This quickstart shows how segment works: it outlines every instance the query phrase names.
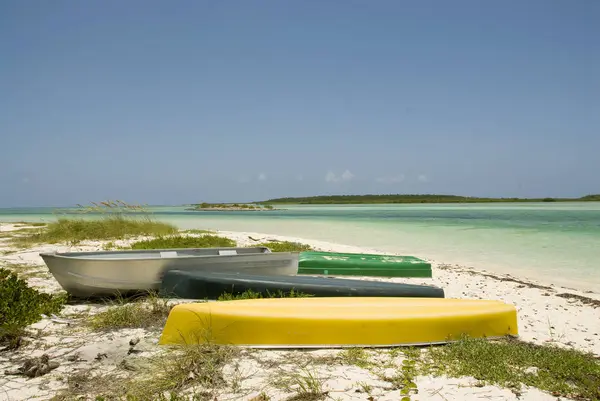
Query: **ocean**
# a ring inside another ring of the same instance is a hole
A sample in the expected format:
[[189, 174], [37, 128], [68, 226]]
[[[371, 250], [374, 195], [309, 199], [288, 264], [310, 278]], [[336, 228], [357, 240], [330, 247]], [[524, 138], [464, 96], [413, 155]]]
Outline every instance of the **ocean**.
[[[415, 256], [448, 264], [454, 264], [531, 279], [581, 290], [600, 291], [600, 202], [570, 202], [566, 203], [497, 203], [475, 204], [405, 204], [383, 205], [284, 205], [285, 210], [266, 212], [204, 212], [186, 211], [184, 206], [157, 206], [148, 208], [158, 220], [170, 222], [184, 229], [195, 228], [246, 231], [293, 236], [377, 249], [383, 251]], [[57, 217], [51, 208], [0, 209], [0, 221], [51, 221]]]

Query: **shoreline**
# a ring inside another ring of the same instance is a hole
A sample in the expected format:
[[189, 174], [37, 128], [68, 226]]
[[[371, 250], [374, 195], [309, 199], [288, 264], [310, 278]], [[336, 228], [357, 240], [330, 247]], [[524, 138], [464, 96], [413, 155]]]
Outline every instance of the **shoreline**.
[[[523, 279], [513, 275], [502, 275], [484, 270], [426, 260], [432, 264], [433, 278], [394, 278], [347, 276], [341, 278], [433, 285], [443, 288], [447, 298], [493, 299], [506, 302], [517, 307], [520, 340], [540, 345], [554, 344], [560, 347], [573, 348], [600, 356], [600, 294], [574, 290], [542, 282]], [[156, 352], [159, 332], [142, 329], [125, 329], [98, 334], [76, 334], [78, 320], [106, 309], [106, 305], [83, 304], [66, 306], [64, 315], [69, 324], [48, 318], [32, 325], [32, 330], [40, 330], [44, 334], [39, 338], [33, 337], [33, 350], [30, 346], [7, 356], [0, 351], [0, 371], [15, 367], [14, 362], [27, 355], [39, 355], [46, 353], [58, 357], [81, 352], [87, 361], [75, 362], [61, 362], [61, 367], [45, 376], [32, 379], [5, 376], [0, 378], [0, 386], [7, 389], [6, 393], [0, 393], [0, 400], [24, 400], [39, 396], [44, 399], [66, 385], [58, 380], [61, 375], [73, 374], [82, 369], [89, 369], [94, 372], [116, 367], [118, 361], [128, 359], [127, 344], [132, 337], [141, 338], [141, 343], [149, 353]], [[436, 391], [445, 400], [477, 399], [482, 396], [511, 400], [552, 400], [557, 398], [533, 388], [526, 388], [518, 395], [508, 389], [493, 385], [479, 386], [474, 378], [420, 377], [416, 380], [420, 394], [416, 399], [431, 399], [426, 396]], [[24, 274], [30, 285], [51, 292], [61, 291], [60, 287], [49, 273], [38, 253], [44, 251], [76, 251], [101, 250], [108, 241], [86, 241], [74, 246], [63, 244], [44, 244], [6, 254], [6, 237], [0, 236], [0, 268], [10, 263], [31, 267], [31, 274]], [[239, 246], [248, 246], [269, 240], [299, 242], [323, 251], [386, 254], [394, 254], [373, 249], [297, 237], [253, 232], [217, 230], [212, 234], [236, 240]], [[367, 370], [346, 366], [327, 371], [334, 377], [327, 381], [327, 386], [344, 400], [365, 399], [366, 394], [359, 394], [351, 388], [361, 382], [370, 383], [378, 389], [377, 399], [398, 399], [398, 391], [385, 390]], [[254, 376], [243, 380], [244, 386], [254, 389], [244, 396], [232, 395], [230, 399], [249, 400], [259, 395], [262, 390], [257, 390], [267, 377], [279, 374], [260, 364], [242, 358], [241, 366], [255, 372]], [[253, 358], [261, 357], [271, 361], [291, 358], [295, 355], [328, 357], [339, 350], [281, 351], [266, 350], [255, 353]], [[271, 400], [283, 400], [289, 398], [286, 394], [270, 391]], [[7, 235], [21, 228], [3, 224], [0, 230]], [[127, 245], [131, 240], [110, 241], [116, 246]], [[105, 352], [109, 357], [101, 362], [93, 358]], [[51, 390], [43, 390], [48, 379], [52, 381]], [[204, 234], [184, 234], [198, 237]], [[345, 376], [350, 380], [340, 384]]]

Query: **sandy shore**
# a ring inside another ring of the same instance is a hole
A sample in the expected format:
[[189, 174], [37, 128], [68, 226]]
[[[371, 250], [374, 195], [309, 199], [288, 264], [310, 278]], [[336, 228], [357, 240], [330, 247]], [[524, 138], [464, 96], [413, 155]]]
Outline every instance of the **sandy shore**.
[[[21, 376], [7, 375], [0, 376], [0, 400], [49, 399], [67, 386], [69, 376], [81, 372], [88, 374], [105, 374], [122, 369], [124, 364], [134, 365], [159, 349], [157, 345], [160, 330], [128, 329], [109, 332], [94, 332], [80, 323], [90, 315], [106, 309], [106, 304], [67, 305], [60, 319], [47, 318], [31, 326], [29, 344], [15, 351], [0, 352], [0, 372], [18, 367], [25, 358], [40, 356], [45, 353], [60, 364], [58, 368], [39, 378], [28, 379]], [[526, 282], [512, 276], [503, 276], [461, 267], [433, 263], [433, 279], [367, 278], [362, 279], [435, 285], [442, 287], [449, 298], [497, 299], [515, 305], [518, 310], [520, 339], [539, 344], [551, 343], [600, 354], [600, 294], [579, 292], [542, 283]], [[270, 378], [287, 374], [298, 368], [297, 364], [289, 362], [301, 357], [326, 356], [341, 352], [336, 350], [315, 351], [256, 351], [240, 356], [235, 364], [226, 367], [228, 380], [235, 376], [238, 383], [234, 386], [219, 392], [216, 399], [236, 399], [249, 400], [264, 392], [273, 400], [286, 399], [295, 394], [270, 386]], [[347, 364], [314, 364], [315, 373], [322, 378], [324, 387], [332, 399], [349, 400], [397, 400], [401, 398], [398, 392], [370, 370]], [[427, 400], [555, 400], [555, 397], [535, 389], [523, 389], [521, 393], [493, 386], [480, 386], [474, 378], [419, 377], [416, 381], [420, 393], [412, 399]], [[8, 233], [16, 228], [12, 225], [3, 224], [0, 228], [5, 235], [0, 237], [0, 267], [8, 267], [20, 272], [31, 285], [48, 292], [61, 291], [60, 287], [48, 272], [38, 253], [44, 251], [82, 251], [103, 249], [103, 242], [86, 242], [76, 246], [58, 245], [44, 245], [18, 251], [7, 246]], [[236, 240], [239, 246], [246, 246], [272, 239], [306, 243], [319, 250], [341, 252], [384, 253], [374, 249], [367, 249], [300, 238], [266, 235], [259, 233], [222, 231], [217, 234]], [[129, 340], [139, 338], [139, 353], [129, 354]], [[387, 350], [373, 351], [373, 359], [381, 356]], [[125, 245], [127, 241], [115, 241], [115, 245]]]

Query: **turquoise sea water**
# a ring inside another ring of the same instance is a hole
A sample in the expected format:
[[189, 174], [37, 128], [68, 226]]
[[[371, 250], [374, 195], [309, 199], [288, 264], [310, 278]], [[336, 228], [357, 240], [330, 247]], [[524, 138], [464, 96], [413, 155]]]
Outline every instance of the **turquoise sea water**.
[[[447, 204], [425, 205], [313, 205], [283, 206], [287, 210], [267, 212], [200, 212], [186, 211], [184, 207], [163, 206], [150, 208], [157, 219], [174, 223], [183, 228], [202, 228], [238, 231], [247, 231], [294, 236], [372, 248], [430, 259], [445, 263], [457, 264], [534, 279], [580, 289], [600, 292], [600, 202], [574, 203]], [[0, 209], [0, 221], [45, 221], [57, 218], [50, 208], [30, 208], [26, 209]]]

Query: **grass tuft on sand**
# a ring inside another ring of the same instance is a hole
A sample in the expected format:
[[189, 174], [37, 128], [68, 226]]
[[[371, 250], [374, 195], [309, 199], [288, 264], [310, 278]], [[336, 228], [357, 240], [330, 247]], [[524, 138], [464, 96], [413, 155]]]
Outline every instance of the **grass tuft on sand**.
[[261, 293], [250, 290], [247, 290], [242, 293], [238, 294], [226, 293], [220, 295], [217, 301], [223, 301], [240, 300], [249, 299], [272, 298], [296, 298], [311, 297], [311, 294], [307, 294], [293, 290], [286, 292], [279, 290], [277, 292], [273, 293], [268, 292], [265, 298]]
[[239, 354], [238, 348], [209, 344], [172, 347], [161, 353], [148, 358], [139, 365], [133, 364], [126, 369], [136, 372], [129, 377], [119, 376], [113, 373], [102, 375], [92, 375], [88, 372], [72, 375], [67, 380], [68, 387], [55, 397], [54, 401], [63, 400], [79, 399], [86, 396], [96, 400], [123, 400], [132, 401], [153, 400], [176, 401], [206, 400], [215, 398], [215, 391], [226, 386], [227, 382], [223, 372], [224, 366]]
[[254, 246], [262, 246], [270, 248], [274, 252], [299, 252], [308, 251], [312, 250], [312, 247], [306, 244], [296, 242], [286, 241], [270, 241], [268, 242], [264, 242]]
[[215, 234], [216, 232], [212, 230], [198, 229], [188, 229], [182, 231], [183, 233], [192, 234]]
[[127, 328], [159, 328], [163, 327], [172, 308], [167, 299], [160, 299], [154, 293], [146, 298], [129, 303], [125, 300], [121, 298], [117, 298], [109, 308], [91, 317], [88, 321], [88, 325], [91, 329], [101, 331], [112, 331]]
[[154, 239], [138, 241], [131, 244], [131, 249], [162, 249], [185, 248], [199, 248], [222, 247], [234, 247], [237, 245], [235, 241], [228, 238], [214, 235], [203, 235], [198, 237], [175, 235], [173, 236], [162, 236]]
[[155, 221], [150, 213], [140, 206], [130, 205], [120, 201], [108, 201], [98, 203], [92, 202], [92, 207], [86, 207], [79, 205], [80, 209], [72, 213], [78, 214], [99, 215], [99, 218], [93, 219], [60, 217], [57, 221], [49, 223], [43, 228], [28, 232], [24, 235], [12, 238], [13, 245], [25, 247], [40, 243], [56, 243], [63, 242], [75, 244], [85, 240], [99, 240], [122, 239], [130, 237], [148, 235], [169, 235], [177, 232], [177, 228], [171, 224]]
[[326, 378], [320, 376], [316, 370], [305, 367], [298, 371], [288, 372], [283, 370], [279, 372], [277, 376], [272, 379], [271, 384], [277, 388], [293, 395], [285, 400], [289, 401], [316, 401], [323, 400], [328, 397], [328, 392], [324, 390], [324, 385]]
[[142, 380], [132, 383], [129, 387], [129, 395], [142, 399], [166, 392], [180, 392], [184, 389], [195, 389], [194, 393], [200, 392], [209, 397], [214, 398], [213, 390], [224, 387], [228, 384], [223, 373], [223, 367], [239, 354], [239, 349], [234, 347], [222, 346], [209, 343], [205, 344], [189, 345], [174, 347], [166, 354], [151, 358], [150, 367], [147, 371], [147, 375]]
[[593, 355], [584, 353], [578, 350], [561, 348], [550, 345], [542, 346], [514, 340], [491, 341], [482, 339], [464, 339], [455, 343], [430, 348], [419, 361], [420, 372], [425, 374], [444, 375], [452, 377], [470, 376], [476, 378], [483, 384], [501, 385], [518, 393], [522, 385], [534, 387], [548, 392], [556, 396], [587, 400], [600, 400], [600, 360]]

